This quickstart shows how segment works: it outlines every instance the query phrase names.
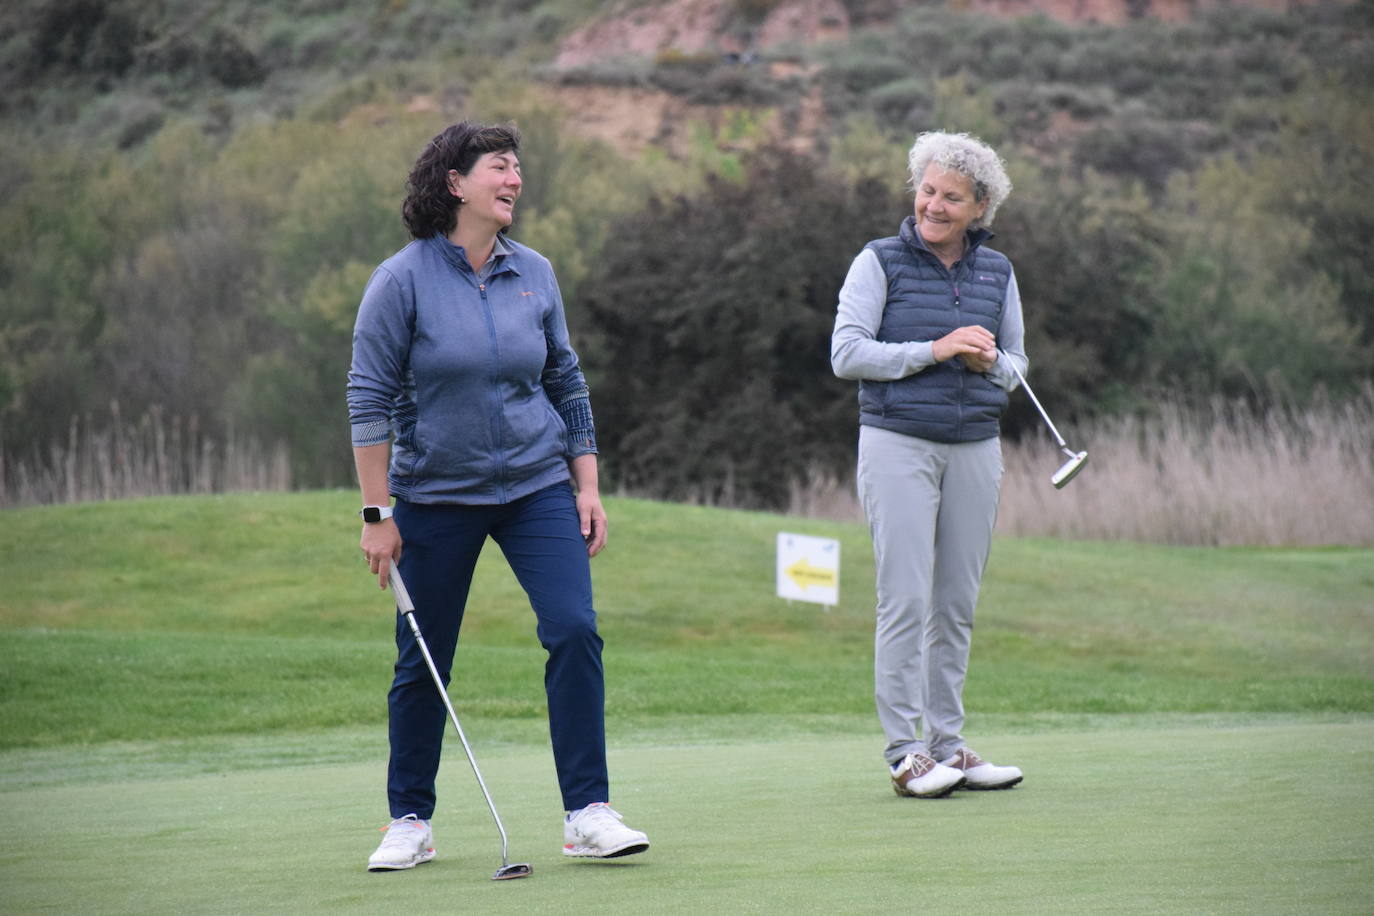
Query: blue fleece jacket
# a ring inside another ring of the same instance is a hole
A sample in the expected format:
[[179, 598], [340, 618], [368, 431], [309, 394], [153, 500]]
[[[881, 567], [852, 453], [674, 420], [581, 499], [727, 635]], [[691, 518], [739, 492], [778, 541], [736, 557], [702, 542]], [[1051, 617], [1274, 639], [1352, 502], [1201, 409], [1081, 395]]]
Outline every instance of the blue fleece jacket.
[[500, 237], [488, 267], [480, 277], [472, 268], [463, 249], [441, 236], [415, 240], [377, 267], [365, 289], [355, 325], [347, 397], [354, 447], [392, 442], [388, 482], [391, 495], [411, 502], [486, 505], [507, 503], [570, 477], [569, 459], [597, 451], [587, 386], [569, 339], [560, 291], [548, 260], [525, 246]]

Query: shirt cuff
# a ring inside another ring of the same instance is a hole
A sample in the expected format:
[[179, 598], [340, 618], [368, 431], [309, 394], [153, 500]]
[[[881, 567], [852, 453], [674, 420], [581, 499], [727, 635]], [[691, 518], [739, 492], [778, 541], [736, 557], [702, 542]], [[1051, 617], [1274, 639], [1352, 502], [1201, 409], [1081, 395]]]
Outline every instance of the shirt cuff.
[[589, 398], [586, 394], [566, 399], [555, 406], [567, 429], [567, 446], [570, 457], [597, 453], [594, 424]]
[[351, 439], [353, 447], [366, 447], [387, 442], [390, 438], [390, 424], [388, 420], [380, 419], [351, 425]]

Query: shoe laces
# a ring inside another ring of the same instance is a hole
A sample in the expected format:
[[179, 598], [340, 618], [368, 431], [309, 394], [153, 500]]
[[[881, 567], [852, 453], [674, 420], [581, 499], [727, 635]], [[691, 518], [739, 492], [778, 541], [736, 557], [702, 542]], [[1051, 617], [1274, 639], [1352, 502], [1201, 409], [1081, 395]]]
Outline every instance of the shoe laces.
[[397, 846], [411, 846], [415, 841], [413, 835], [407, 835], [404, 830], [395, 828], [401, 828], [412, 827], [420, 830], [424, 829], [425, 823], [412, 814], [401, 818], [394, 819], [386, 826], [379, 829], [386, 834], [381, 844], [382, 848]]
[[956, 764], [960, 769], [967, 770], [988, 763], [969, 747], [963, 747], [957, 752], [959, 759]]
[[904, 759], [904, 766], [898, 769], [899, 776], [903, 769], [909, 769], [914, 778], [919, 778], [934, 769], [936, 762], [933, 758], [923, 754], [913, 752]]
[[584, 808], [574, 819], [580, 829], [589, 830], [619, 827], [624, 818], [606, 803], [595, 803]]

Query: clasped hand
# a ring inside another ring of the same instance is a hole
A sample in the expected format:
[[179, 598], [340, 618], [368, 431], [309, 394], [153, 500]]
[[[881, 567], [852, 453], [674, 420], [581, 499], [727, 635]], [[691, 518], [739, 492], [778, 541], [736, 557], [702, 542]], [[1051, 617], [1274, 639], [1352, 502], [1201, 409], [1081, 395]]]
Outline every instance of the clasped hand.
[[932, 355], [936, 362], [942, 362], [956, 356], [962, 359], [967, 368], [975, 372], [987, 372], [997, 360], [996, 340], [992, 333], [982, 326], [974, 325], [959, 328], [932, 343]]

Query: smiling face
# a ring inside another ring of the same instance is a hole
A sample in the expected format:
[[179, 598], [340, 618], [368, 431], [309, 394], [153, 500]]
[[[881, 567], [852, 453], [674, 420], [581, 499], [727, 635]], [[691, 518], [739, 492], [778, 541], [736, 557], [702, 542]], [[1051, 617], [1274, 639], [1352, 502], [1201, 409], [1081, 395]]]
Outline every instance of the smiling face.
[[460, 212], [460, 222], [474, 222], [489, 223], [497, 230], [510, 226], [513, 221], [514, 204], [521, 194], [523, 184], [518, 156], [512, 150], [484, 153], [475, 163], [467, 175], [462, 175], [456, 169], [448, 172], [448, 186], [452, 195], [463, 200]]
[[977, 202], [973, 183], [970, 178], [956, 171], [948, 170], [933, 161], [926, 169], [916, 188], [914, 208], [917, 226], [922, 238], [932, 250], [941, 255], [952, 254], [956, 257], [962, 253], [966, 230], [987, 210], [987, 201]]

